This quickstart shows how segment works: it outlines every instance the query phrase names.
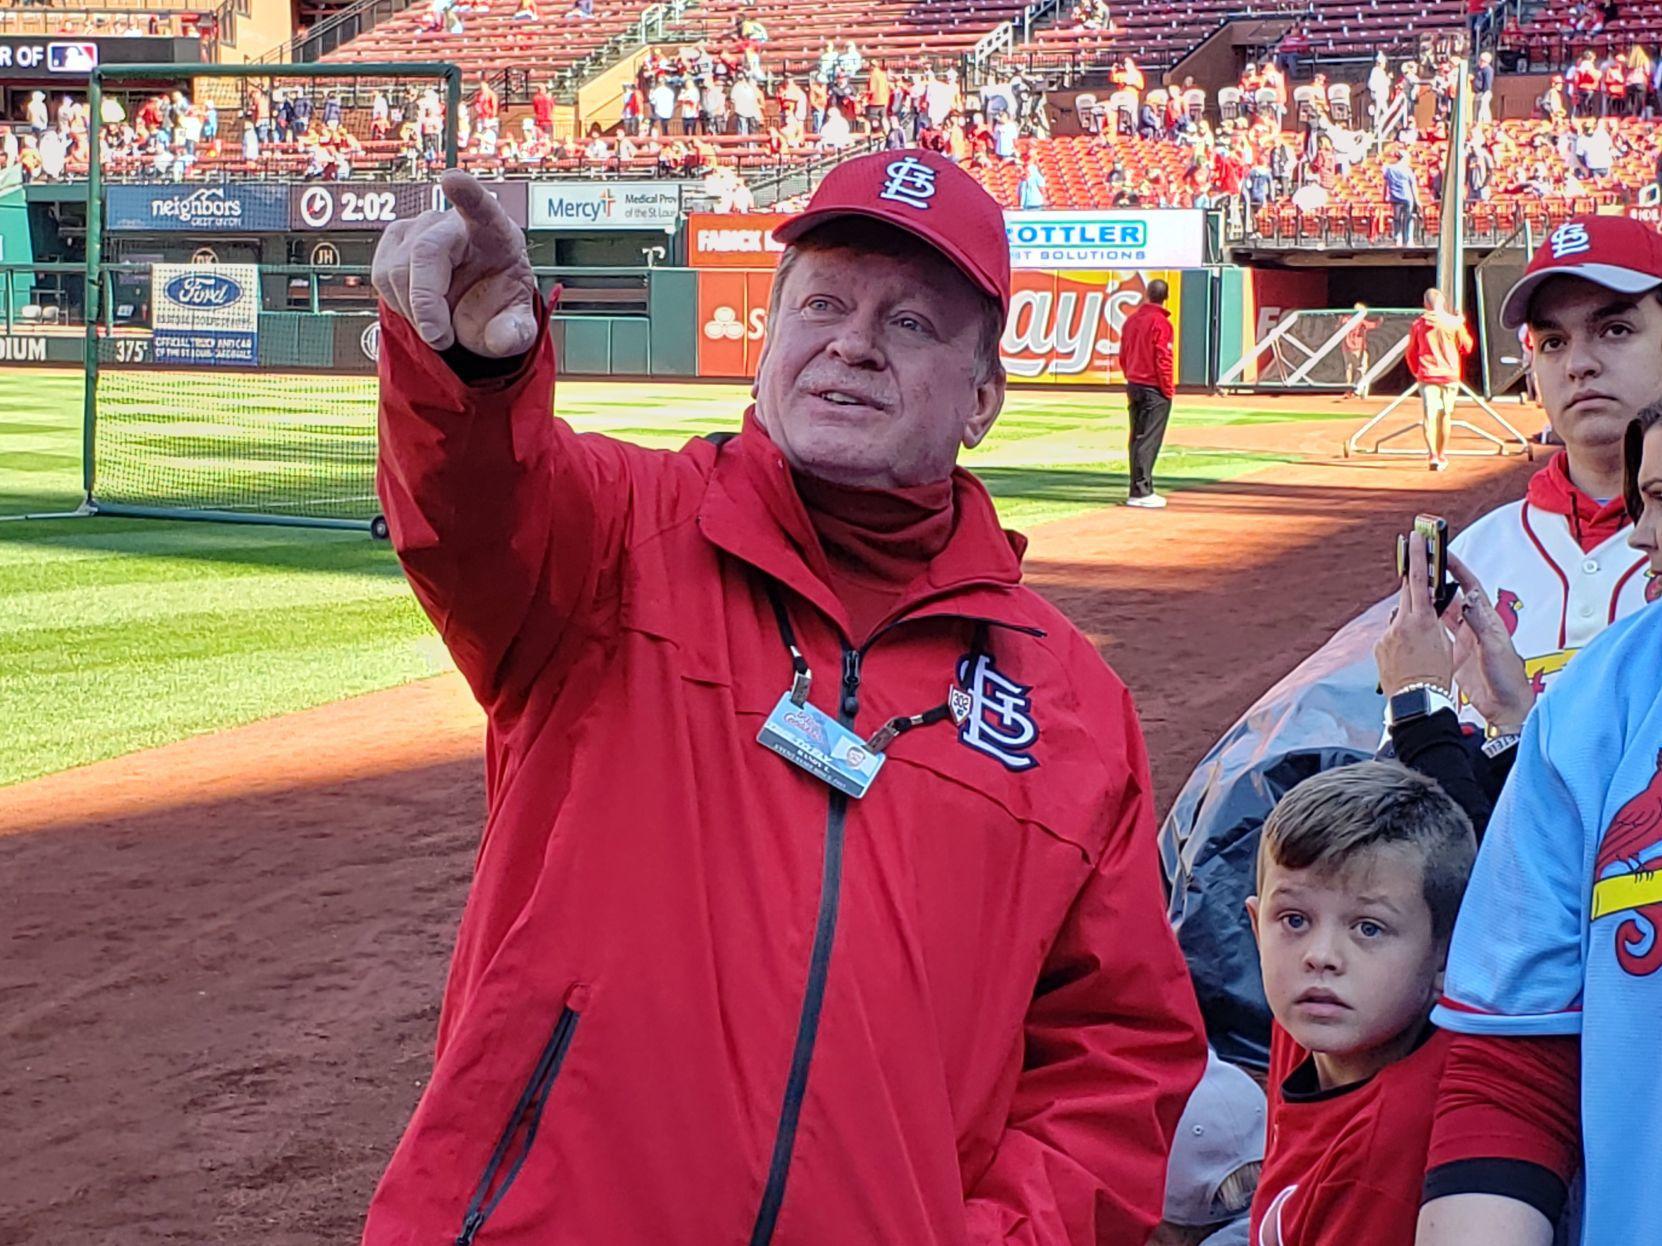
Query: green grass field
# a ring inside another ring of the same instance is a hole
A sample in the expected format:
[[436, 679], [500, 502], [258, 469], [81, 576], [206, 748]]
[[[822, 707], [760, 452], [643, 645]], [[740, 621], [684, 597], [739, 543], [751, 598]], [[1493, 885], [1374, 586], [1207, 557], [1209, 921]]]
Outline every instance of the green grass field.
[[[405, 586], [390, 548], [355, 532], [97, 517], [0, 521], [0, 785], [441, 672], [449, 661]], [[340, 388], [363, 383], [261, 378], [244, 380], [150, 373], [144, 389], [127, 392], [108, 417], [99, 486], [223, 505], [258, 496], [275, 504], [273, 480], [326, 496], [348, 472], [361, 505], [364, 436], [320, 469], [234, 434], [267, 404], [285, 421], [341, 420]], [[991, 439], [968, 459], [996, 497], [1006, 525], [1024, 528], [1118, 502], [1126, 491], [1123, 398], [1108, 393], [1027, 391], [1013, 394]], [[78, 373], [0, 369], [0, 516], [70, 511], [80, 503], [82, 379]], [[708, 430], [736, 427], [747, 398], [738, 386], [561, 382], [558, 408], [575, 426], [669, 448]], [[1160, 459], [1161, 490], [1176, 492], [1276, 462], [1274, 457], [1171, 448]], [[1299, 418], [1261, 408], [1185, 411], [1180, 402], [1174, 425], [1223, 425]], [[275, 398], [252, 394], [250, 384], [268, 384]], [[186, 498], [199, 482], [207, 493]]]

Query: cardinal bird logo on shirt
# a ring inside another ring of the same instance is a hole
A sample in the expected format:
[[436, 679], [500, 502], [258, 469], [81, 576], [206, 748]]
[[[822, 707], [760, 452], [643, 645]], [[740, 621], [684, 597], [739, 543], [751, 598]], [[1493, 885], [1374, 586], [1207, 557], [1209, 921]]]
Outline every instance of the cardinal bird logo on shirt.
[[1519, 610], [1523, 604], [1516, 593], [1508, 589], [1501, 589], [1497, 594], [1495, 609], [1509, 636], [1515, 636], [1519, 625]]
[[1632, 976], [1647, 976], [1662, 968], [1662, 872], [1662, 783], [1662, 753], [1658, 753], [1658, 770], [1647, 785], [1615, 814], [1603, 836], [1595, 865], [1596, 879], [1593, 890], [1593, 921], [1615, 913], [1625, 914], [1614, 931], [1616, 959], [1623, 969]]

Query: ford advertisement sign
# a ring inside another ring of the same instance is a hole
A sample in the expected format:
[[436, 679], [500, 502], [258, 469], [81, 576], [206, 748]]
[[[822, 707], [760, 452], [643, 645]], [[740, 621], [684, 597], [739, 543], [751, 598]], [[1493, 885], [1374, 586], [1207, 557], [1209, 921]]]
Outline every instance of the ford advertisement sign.
[[190, 232], [198, 234], [286, 233], [289, 223], [289, 192], [286, 186], [266, 184], [254, 185], [211, 184], [200, 186], [172, 185], [112, 185], [107, 189], [106, 222], [109, 230], [132, 232]]
[[152, 270], [152, 300], [154, 312], [153, 353], [155, 363], [194, 366], [255, 366], [258, 362], [258, 322], [261, 302], [257, 266], [244, 264], [155, 264]]
[[211, 271], [185, 273], [168, 281], [164, 288], [164, 300], [169, 304], [192, 308], [220, 308], [230, 306], [243, 296], [243, 286], [233, 278]]

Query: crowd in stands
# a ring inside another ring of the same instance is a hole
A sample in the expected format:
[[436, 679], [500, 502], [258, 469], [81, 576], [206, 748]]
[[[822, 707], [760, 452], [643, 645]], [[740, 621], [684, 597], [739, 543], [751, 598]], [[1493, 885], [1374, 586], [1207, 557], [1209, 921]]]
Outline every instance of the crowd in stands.
[[[466, 33], [468, 15], [483, 16], [492, 11], [489, 0], [429, 0], [419, 28], [426, 33], [441, 33], [460, 36]], [[569, 5], [558, 7], [549, 15], [565, 22], [590, 22], [595, 18], [594, 0], [570, 0]], [[539, 21], [544, 16], [538, 0], [516, 0], [509, 16], [515, 21]]]
[[1662, 67], [1642, 44], [1635, 44], [1625, 53], [1610, 53], [1601, 60], [1592, 50], [1585, 51], [1566, 72], [1553, 74], [1548, 90], [1538, 100], [1538, 108], [1542, 116], [1553, 119], [1568, 117], [1614, 116], [1655, 117], [1662, 111]]
[[[772, 72], [759, 55], [769, 33], [757, 18], [744, 16], [728, 41], [651, 51], [623, 92], [617, 126], [558, 135], [555, 99], [545, 84], [512, 114], [483, 75], [464, 97], [456, 123], [463, 164], [490, 177], [553, 173], [705, 179], [713, 200], [738, 211], [753, 203], [746, 176], [761, 168], [868, 146], [922, 146], [970, 168], [1009, 207], [1145, 206], [1220, 209], [1244, 232], [1267, 207], [1320, 211], [1332, 203], [1375, 203], [1390, 210], [1390, 235], [1405, 245], [1423, 233], [1445, 176], [1442, 153], [1453, 111], [1457, 66], [1451, 58], [1389, 64], [1381, 53], [1366, 80], [1368, 108], [1353, 108], [1350, 86], [1328, 83], [1322, 72], [1295, 90], [1277, 62], [1253, 63], [1214, 100], [1192, 83], [1152, 87], [1132, 56], [1114, 66], [1104, 97], [1080, 95], [1077, 107], [1088, 138], [1051, 142], [1041, 88], [1022, 75], [967, 91], [954, 68], [891, 70], [851, 39], [827, 40], [815, 67], [801, 77]], [[108, 167], [125, 176], [177, 181], [210, 176], [220, 169], [326, 179], [423, 173], [441, 161], [446, 117], [440, 94], [428, 85], [343, 96], [328, 84], [248, 85], [232, 118], [208, 99], [188, 100], [182, 91], [107, 106], [102, 142]], [[1662, 172], [1662, 150], [1649, 120], [1662, 108], [1662, 65], [1637, 45], [1600, 63], [1590, 52], [1542, 93], [1532, 122], [1492, 120], [1493, 59], [1482, 54], [1473, 77], [1477, 104], [1462, 173], [1473, 201], [1547, 200], [1613, 202], [1628, 198]], [[56, 104], [34, 91], [0, 141], [0, 172], [31, 182], [84, 175], [87, 157], [87, 107], [68, 94]], [[447, 22], [470, 9], [454, 0], [432, 0], [435, 19]], [[1087, 170], [1084, 185], [1052, 185], [1068, 162]], [[1085, 0], [1085, 19], [1108, 11]]]
[[1071, 22], [1077, 29], [1109, 33], [1115, 33], [1116, 29], [1107, 0], [1078, 0], [1071, 12]]

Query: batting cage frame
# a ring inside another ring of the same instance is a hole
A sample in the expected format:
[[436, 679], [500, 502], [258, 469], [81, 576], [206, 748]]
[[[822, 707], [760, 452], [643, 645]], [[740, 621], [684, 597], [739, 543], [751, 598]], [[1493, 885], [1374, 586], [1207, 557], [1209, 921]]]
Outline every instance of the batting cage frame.
[[[1361, 377], [1352, 379], [1324, 379], [1316, 374], [1360, 324], [1375, 317], [1400, 317], [1410, 322], [1420, 314], [1419, 309], [1355, 307], [1296, 309], [1279, 318], [1266, 336], [1243, 351], [1242, 356], [1221, 375], [1215, 388], [1253, 392], [1335, 392], [1359, 389], [1365, 392], [1396, 365], [1407, 347], [1406, 332], [1369, 365]], [[1298, 331], [1321, 317], [1337, 324], [1333, 328], [1322, 327], [1320, 341], [1308, 342]], [[1257, 380], [1244, 380], [1249, 368], [1258, 368]], [[1260, 362], [1267, 353], [1270, 361], [1267, 365]], [[1276, 379], [1266, 379], [1265, 374], [1273, 372]]]
[[[1441, 225], [1437, 251], [1437, 288], [1442, 292], [1448, 309], [1458, 315], [1463, 311], [1465, 267], [1464, 215], [1468, 180], [1464, 177], [1467, 129], [1473, 106], [1469, 67], [1462, 61], [1456, 67], [1455, 98], [1444, 156], [1445, 177], [1441, 207]], [[1520, 452], [1533, 460], [1533, 443], [1463, 380], [1457, 379], [1447, 387], [1454, 395], [1448, 410], [1450, 432], [1460, 428], [1490, 444], [1493, 450], [1444, 448], [1447, 455], [1486, 456]], [[1420, 434], [1428, 426], [1418, 420], [1377, 437], [1370, 446], [1363, 443], [1400, 406], [1423, 389], [1417, 379], [1346, 440], [1342, 451], [1347, 458], [1357, 453], [1422, 457], [1427, 449], [1392, 445], [1395, 440]], [[1461, 402], [1473, 404], [1502, 430], [1500, 434], [1452, 414]], [[1479, 323], [1480, 342], [1490, 341], [1486, 324]]]
[[[306, 514], [299, 506], [286, 512], [280, 505], [262, 509], [257, 499], [244, 508], [186, 503], [177, 506], [131, 501], [99, 494], [101, 391], [104, 375], [104, 347], [121, 348], [112, 324], [101, 334], [106, 314], [106, 286], [124, 266], [105, 262], [105, 231], [109, 219], [103, 146], [106, 88], [122, 82], [166, 83], [208, 79], [239, 79], [257, 84], [306, 80], [340, 80], [442, 83], [445, 107], [442, 140], [442, 168], [456, 168], [458, 161], [458, 122], [462, 93], [462, 70], [448, 62], [373, 62], [330, 64], [299, 62], [278, 64], [209, 65], [153, 63], [97, 66], [89, 76], [89, 159], [86, 246], [82, 504], [77, 515], [208, 521], [367, 531], [378, 538], [386, 536], [386, 524], [373, 497], [350, 499], [351, 505], [338, 505], [328, 497], [312, 500]], [[238, 371], [196, 369], [202, 390], [208, 393], [230, 381], [253, 388], [262, 378], [257, 361]], [[205, 426], [196, 436], [212, 436], [211, 418], [192, 408], [190, 393], [179, 393], [178, 406]], [[185, 190], [254, 184], [238, 180], [198, 181], [175, 183]], [[255, 279], [254, 315], [263, 308], [263, 292]], [[302, 451], [288, 455], [287, 467], [301, 466]], [[273, 465], [257, 460], [248, 479]], [[366, 430], [357, 430], [373, 444], [373, 416]], [[300, 180], [291, 175], [282, 184]]]

